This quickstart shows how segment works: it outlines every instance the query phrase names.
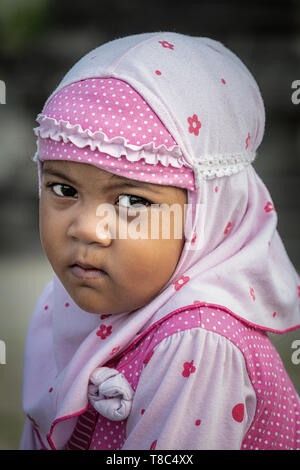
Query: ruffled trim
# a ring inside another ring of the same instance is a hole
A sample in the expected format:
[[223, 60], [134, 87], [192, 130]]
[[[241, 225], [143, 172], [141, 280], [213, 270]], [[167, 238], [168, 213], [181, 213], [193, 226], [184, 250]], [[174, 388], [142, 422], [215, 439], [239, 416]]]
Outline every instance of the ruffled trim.
[[[157, 165], [158, 162], [165, 166], [171, 166], [176, 168], [180, 168], [187, 164], [183, 161], [181, 149], [178, 145], [168, 148], [163, 144], [156, 147], [155, 143], [153, 142], [139, 146], [129, 144], [127, 140], [123, 136], [110, 138], [102, 131], [93, 132], [89, 129], [83, 130], [80, 124], [71, 125], [68, 121], [60, 120], [58, 121], [54, 118], [49, 117], [43, 114], [38, 114], [36, 121], [41, 125], [33, 129], [35, 134], [42, 138], [50, 138], [56, 141], [63, 140], [64, 143], [70, 142], [80, 148], [90, 146], [92, 151], [98, 150], [111, 156], [118, 158], [125, 155], [129, 161], [134, 162], [144, 159], [146, 163]], [[34, 162], [38, 159], [36, 153], [34, 158]]]

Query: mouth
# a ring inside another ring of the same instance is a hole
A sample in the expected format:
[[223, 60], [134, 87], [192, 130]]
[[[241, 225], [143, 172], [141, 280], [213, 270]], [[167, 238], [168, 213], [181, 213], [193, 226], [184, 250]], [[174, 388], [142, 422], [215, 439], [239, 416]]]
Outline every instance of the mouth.
[[107, 276], [107, 274], [104, 270], [96, 268], [97, 267], [88, 264], [84, 264], [77, 262], [70, 266], [71, 273], [76, 277], [80, 279], [98, 279]]

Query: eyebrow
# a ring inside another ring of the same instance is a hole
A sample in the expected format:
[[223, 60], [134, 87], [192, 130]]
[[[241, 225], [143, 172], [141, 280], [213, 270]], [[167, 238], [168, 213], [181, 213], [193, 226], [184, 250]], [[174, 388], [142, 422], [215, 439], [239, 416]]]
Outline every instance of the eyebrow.
[[[159, 190], [156, 188], [152, 188], [150, 184], [141, 182], [134, 180], [122, 181], [116, 174], [111, 174], [111, 180], [114, 179], [120, 180], [120, 183], [113, 183], [102, 186], [101, 190], [106, 192], [112, 189], [119, 189], [124, 187], [128, 187], [141, 188], [148, 190], [154, 193], [159, 193]], [[79, 184], [75, 180], [57, 170], [49, 168], [44, 168], [43, 166], [42, 173], [43, 175], [46, 174], [52, 175], [64, 179], [74, 185]]]

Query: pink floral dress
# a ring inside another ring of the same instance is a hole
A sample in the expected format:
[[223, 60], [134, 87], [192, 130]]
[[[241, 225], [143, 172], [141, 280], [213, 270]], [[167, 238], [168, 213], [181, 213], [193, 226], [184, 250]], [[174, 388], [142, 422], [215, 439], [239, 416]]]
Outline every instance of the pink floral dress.
[[131, 412], [128, 418], [122, 421], [112, 421], [99, 414], [92, 407], [78, 418], [77, 424], [65, 449], [111, 450], [116, 449], [130, 450], [147, 449], [244, 449], [251, 450], [274, 449], [283, 450], [300, 448], [299, 398], [282, 364], [281, 359], [265, 333], [249, 326], [229, 314], [227, 310], [215, 307], [211, 303], [206, 305], [178, 309], [147, 329], [137, 342], [132, 344], [124, 353], [106, 366], [115, 368], [124, 375], [135, 392]]

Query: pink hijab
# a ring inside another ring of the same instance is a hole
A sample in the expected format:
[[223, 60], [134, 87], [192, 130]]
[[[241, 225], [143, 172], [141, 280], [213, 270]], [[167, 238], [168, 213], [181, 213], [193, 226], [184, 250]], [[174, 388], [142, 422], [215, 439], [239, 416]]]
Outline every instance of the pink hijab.
[[[55, 274], [38, 300], [27, 334], [25, 357], [23, 401], [24, 411], [35, 426], [41, 441], [49, 448], [63, 448], [74, 429], [77, 416], [88, 408], [87, 387], [92, 372], [121, 352], [148, 327], [174, 310], [186, 306], [194, 306], [198, 301], [224, 306], [236, 317], [255, 328], [281, 334], [300, 326], [299, 303], [299, 277], [288, 256], [277, 231], [277, 215], [270, 194], [251, 164], [264, 133], [264, 107], [257, 84], [248, 70], [236, 56], [219, 42], [206, 38], [191, 37], [174, 33], [162, 32], [135, 35], [109, 42], [87, 54], [73, 66], [50, 96], [37, 120], [40, 125], [35, 131], [38, 138], [38, 150], [34, 158], [38, 163], [40, 185], [42, 160], [59, 159], [77, 161], [94, 165], [120, 175], [150, 182], [185, 187], [188, 192], [188, 205], [185, 230], [186, 241], [176, 269], [171, 278], [153, 301], [132, 313], [127, 311], [117, 315], [90, 314], [77, 306]], [[126, 118], [117, 127], [115, 117], [121, 115]], [[79, 93], [79, 85], [87, 87], [87, 93]], [[82, 103], [86, 114], [80, 117], [79, 109]], [[118, 94], [113, 105], [109, 104], [113, 94]], [[136, 129], [134, 136], [129, 125]]]

